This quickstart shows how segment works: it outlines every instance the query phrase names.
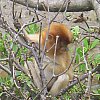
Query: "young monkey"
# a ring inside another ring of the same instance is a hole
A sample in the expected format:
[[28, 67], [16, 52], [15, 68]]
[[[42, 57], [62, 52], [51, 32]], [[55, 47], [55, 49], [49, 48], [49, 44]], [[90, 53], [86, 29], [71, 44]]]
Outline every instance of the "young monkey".
[[[60, 93], [60, 91], [66, 87], [67, 87], [68, 84], [71, 79], [72, 81], [73, 75], [72, 66], [69, 67], [70, 63], [70, 55], [68, 49], [68, 44], [70, 44], [73, 36], [69, 29], [63, 24], [59, 23], [55, 23], [53, 22], [50, 26], [48, 37], [48, 39], [46, 45], [46, 56], [49, 60], [49, 62], [44, 60], [43, 65], [44, 72], [46, 79], [49, 84], [48, 84], [47, 88], [51, 95], [54, 96], [55, 96]], [[32, 72], [32, 75], [34, 79], [34, 81], [37, 86], [41, 91], [42, 88], [41, 81], [40, 79], [38, 67], [35, 66], [35, 69], [31, 69], [34, 67], [31, 66], [30, 68]], [[39, 34], [37, 34], [29, 35], [25, 33], [25, 35], [26, 39], [27, 39], [32, 42], [39, 42]], [[42, 48], [44, 47], [46, 38], [46, 34], [48, 33], [48, 27], [47, 27], [43, 29], [41, 33], [42, 34], [41, 39], [41, 44]], [[50, 82], [49, 81], [53, 76], [53, 75], [57, 75], [59, 76], [56, 76], [58, 77], [53, 78]], [[56, 44], [56, 41], [57, 37], [58, 35], [58, 40]], [[68, 67], [68, 69], [65, 73], [62, 72], [64, 72]], [[54, 54], [56, 55], [54, 61]], [[55, 45], [56, 47], [56, 53], [55, 50]], [[61, 74], [60, 76], [57, 74]], [[62, 74], [61, 73], [63, 73], [64, 74]], [[35, 70], [37, 71], [34, 71]]]

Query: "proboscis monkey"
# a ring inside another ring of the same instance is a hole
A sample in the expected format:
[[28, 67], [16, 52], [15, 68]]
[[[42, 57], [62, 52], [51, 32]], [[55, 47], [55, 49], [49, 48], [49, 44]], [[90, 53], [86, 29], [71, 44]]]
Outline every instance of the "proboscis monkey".
[[[41, 33], [42, 37], [41, 35], [41, 45], [43, 49], [45, 43], [46, 37], [47, 32], [48, 34], [48, 38], [46, 46], [46, 54], [47, 62], [45, 59], [43, 63], [44, 73], [47, 81], [48, 83], [51, 78], [52, 78], [53, 74], [56, 75], [63, 73], [63, 74], [56, 77], [51, 80], [47, 87], [48, 91], [51, 95], [55, 96], [56, 95], [63, 89], [67, 86], [70, 80], [72, 80], [73, 76], [73, 73], [71, 65], [69, 68], [70, 62], [70, 56], [68, 48], [68, 44], [70, 44], [72, 40], [73, 35], [72, 34], [69, 29], [69, 28], [66, 27], [66, 25], [59, 23], [54, 23], [54, 22], [50, 25], [49, 34], [48, 31], [48, 27], [44, 28]], [[37, 87], [41, 89], [42, 87], [41, 83], [38, 82], [41, 82], [39, 74], [39, 69], [37, 72], [37, 68], [39, 67], [34, 66], [37, 67], [33, 69], [33, 68], [34, 67], [30, 66], [31, 71], [33, 71], [32, 73], [34, 80], [34, 81], [37, 86]], [[25, 35], [26, 39], [30, 40], [32, 42], [39, 42], [39, 34], [35, 34], [31, 35], [25, 33]], [[67, 70], [64, 74], [63, 72], [69, 67], [68, 72]], [[57, 37], [58, 35], [58, 40], [56, 44], [56, 41]], [[55, 45], [56, 47], [56, 54], [55, 53]], [[56, 55], [55, 58], [55, 61], [54, 59], [54, 55]]]

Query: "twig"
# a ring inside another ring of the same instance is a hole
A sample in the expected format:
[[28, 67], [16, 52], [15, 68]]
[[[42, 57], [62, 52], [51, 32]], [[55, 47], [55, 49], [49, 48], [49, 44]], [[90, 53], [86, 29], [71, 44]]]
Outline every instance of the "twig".
[[95, 36], [85, 35], [87, 36], [83, 37], [80, 41], [77, 42], [79, 43], [84, 39], [88, 37], [92, 37], [96, 39], [100, 40], [100, 38]]
[[24, 67], [19, 64], [19, 63], [14, 60], [13, 59], [13, 63], [17, 66], [17, 69], [24, 73], [26, 76], [27, 74], [24, 69]]
[[63, 4], [62, 4], [57, 13], [54, 17], [55, 18], [52, 18], [51, 22], [50, 20], [50, 25], [58, 15], [61, 10], [66, 2], [66, 0], [64, 0]]
[[85, 97], [87, 98], [88, 96], [89, 100], [90, 100], [90, 96], [91, 86], [91, 80], [92, 72], [90, 70], [88, 73], [88, 80], [87, 87], [85, 91]]
[[[57, 34], [56, 39], [55, 47], [54, 54], [54, 66], [56, 62], [56, 55], [57, 45], [59, 37]], [[53, 67], [53, 76], [55, 76], [54, 69]]]
[[51, 78], [42, 89], [35, 97], [33, 100], [36, 100], [37, 98], [41, 93], [47, 86], [51, 81], [54, 77], [51, 77]]
[[88, 32], [86, 29], [80, 26], [78, 27], [84, 30], [84, 31]]
[[[66, 92], [75, 85], [78, 84], [78, 80], [77, 80], [72, 83], [61, 92], [61, 94], [65, 94], [65, 92]], [[79, 80], [82, 81], [89, 76], [89, 73], [87, 73], [83, 75]], [[95, 73], [96, 71], [100, 70], [100, 65], [97, 66], [97, 67], [91, 70], [91, 73]]]
[[6, 87], [4, 85], [3, 87], [5, 92], [9, 94], [9, 95], [17, 100], [19, 100], [19, 98], [15, 96], [15, 95], [8, 91]]
[[8, 61], [10, 59], [8, 58], [3, 58], [5, 59], [0, 59], [0, 62], [4, 61]]
[[64, 74], [68, 71], [72, 64], [74, 60], [76, 52], [75, 53], [76, 49], [76, 46], [74, 52], [74, 53], [70, 63], [68, 67], [67, 66], [66, 70], [61, 73], [57, 75], [54, 76], [56, 77], [60, 76]]
[[15, 75], [15, 70], [14, 66], [12, 66], [13, 74], [13, 81], [17, 89], [19, 89], [21, 88], [17, 85]]
[[38, 21], [39, 21], [39, 19], [36, 9], [34, 7], [34, 12]]
[[84, 21], [87, 26], [89, 30], [89, 28], [90, 28], [87, 22], [86, 21], [85, 19]]
[[61, 23], [65, 20], [67, 19], [68, 22], [70, 20], [65, 16], [67, 15], [65, 15], [69, 6], [71, 1], [69, 0], [67, 2], [66, 0], [65, 7], [66, 5], [64, 13], [63, 16], [64, 14], [64, 19], [61, 20]]
[[16, 16], [14, 13], [14, 11], [15, 5], [14, 7], [15, 3], [15, 0], [13, 0], [12, 12], [13, 18], [14, 20]]
[[42, 27], [42, 23], [40, 23], [40, 27], [39, 36], [39, 56], [40, 58], [41, 48], [41, 33]]
[[25, 3], [28, 10], [28, 0], [25, 0]]
[[80, 81], [79, 77], [75, 76], [76, 77], [79, 84], [83, 94], [84, 92], [85, 94], [85, 92], [80, 82]]
[[20, 34], [22, 31], [24, 27], [25, 29], [25, 27], [30, 25], [33, 24], [37, 23], [44, 19], [44, 16], [43, 18], [37, 21], [28, 23], [29, 24], [23, 24], [23, 25], [20, 29], [17, 34]]
[[42, 57], [42, 63], [43, 61], [46, 49], [46, 46], [48, 39], [50, 28], [50, 20], [49, 7], [49, 1], [47, 0], [48, 6], [48, 29], [46, 35], [45, 43], [43, 48]]
[[84, 47], [85, 48], [82, 42], [83, 52], [82, 51], [83, 54], [84, 62], [86, 66], [86, 70], [89, 71], [88, 65], [87, 62], [85, 55]]
[[10, 70], [5, 67], [1, 64], [0, 65], [0, 69], [5, 70], [3, 71], [7, 72], [10, 76], [11, 74]]
[[[36, 85], [34, 83], [34, 78], [33, 78], [31, 70], [27, 61], [27, 60], [26, 58], [26, 62], [28, 69], [29, 73], [32, 81], [36, 88]], [[33, 65], [33, 67], [34, 67], [34, 66]]]
[[74, 66], [74, 70], [73, 68], [74, 72], [75, 70], [79, 65], [84, 64], [84, 62], [79, 62], [79, 64]]

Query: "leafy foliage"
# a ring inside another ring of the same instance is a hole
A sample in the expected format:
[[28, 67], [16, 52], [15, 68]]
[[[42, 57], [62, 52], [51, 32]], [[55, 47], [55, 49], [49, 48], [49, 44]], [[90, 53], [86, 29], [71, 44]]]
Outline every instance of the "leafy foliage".
[[[97, 39], [93, 39], [93, 41], [89, 41], [89, 38], [87, 37], [83, 38], [81, 42], [79, 44], [78, 40], [80, 40], [80, 30], [79, 26], [75, 26], [74, 28], [73, 26], [71, 31], [72, 31], [74, 35], [74, 43], [78, 43], [74, 57], [75, 55], [75, 60], [74, 64], [73, 69], [74, 69], [75, 75], [77, 75], [79, 77], [83, 75], [83, 74], [87, 72], [86, 65], [86, 63], [84, 61], [84, 56], [86, 60], [88, 65], [89, 69], [90, 70], [95, 67], [99, 65], [100, 63], [100, 54], [95, 54], [95, 52], [91, 52], [93, 53], [90, 52], [99, 45], [100, 41]], [[19, 70], [17, 69], [15, 69], [15, 77], [17, 81], [17, 84], [22, 88], [18, 88], [14, 82], [12, 75], [8, 75], [8, 77], [2, 78], [1, 76], [0, 81], [0, 96], [2, 97], [3, 94], [7, 91], [14, 94], [19, 100], [23, 100], [23, 94], [25, 94], [27, 98], [28, 97], [32, 97], [32, 99], [34, 98], [39, 91], [33, 86], [32, 81], [29, 77]], [[0, 59], [4, 58], [8, 58], [9, 53], [8, 50], [9, 49], [13, 52], [16, 59], [14, 60], [18, 61], [18, 64], [22, 65], [23, 68], [24, 64], [24, 63], [26, 59], [25, 56], [26, 58], [25, 54], [26, 56], [27, 54], [27, 60], [31, 61], [32, 59], [33, 58], [29, 55], [30, 53], [30, 51], [25, 47], [18, 44], [17, 42], [13, 41], [13, 40], [9, 33], [5, 33], [0, 39], [0, 52], [1, 54]], [[81, 99], [84, 100], [84, 97], [81, 95], [83, 95], [87, 85], [86, 80], [83, 81], [85, 82], [78, 82], [80, 83], [72, 87], [67, 93], [63, 95], [63, 98], [67, 100], [71, 100], [71, 98], [75, 98], [73, 97], [79, 95]], [[26, 29], [29, 34], [33, 34], [39, 31], [39, 26], [35, 25], [37, 24], [32, 24], [27, 27], [26, 28]], [[100, 94], [100, 89], [96, 89], [91, 91], [95, 94]], [[9, 63], [1, 60], [0, 62], [5, 66], [9, 65]], [[99, 80], [100, 79], [100, 75], [99, 72], [96, 76], [97, 80]], [[55, 96], [55, 99], [53, 100], [58, 100]], [[78, 67], [74, 67], [75, 66], [77, 66]], [[73, 94], [74, 93], [76, 94]]]
[[39, 26], [36, 24], [32, 24], [28, 26], [27, 25], [26, 29], [29, 34], [33, 34], [39, 31]]

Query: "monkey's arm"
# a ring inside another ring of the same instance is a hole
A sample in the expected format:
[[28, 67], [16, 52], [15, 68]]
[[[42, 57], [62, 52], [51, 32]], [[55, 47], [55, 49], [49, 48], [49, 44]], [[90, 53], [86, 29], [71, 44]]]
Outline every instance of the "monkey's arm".
[[37, 34], [28, 34], [25, 29], [23, 30], [25, 38], [31, 42], [39, 43], [39, 34], [35, 33]]
[[31, 42], [39, 43], [39, 34], [25, 34], [25, 38]]

